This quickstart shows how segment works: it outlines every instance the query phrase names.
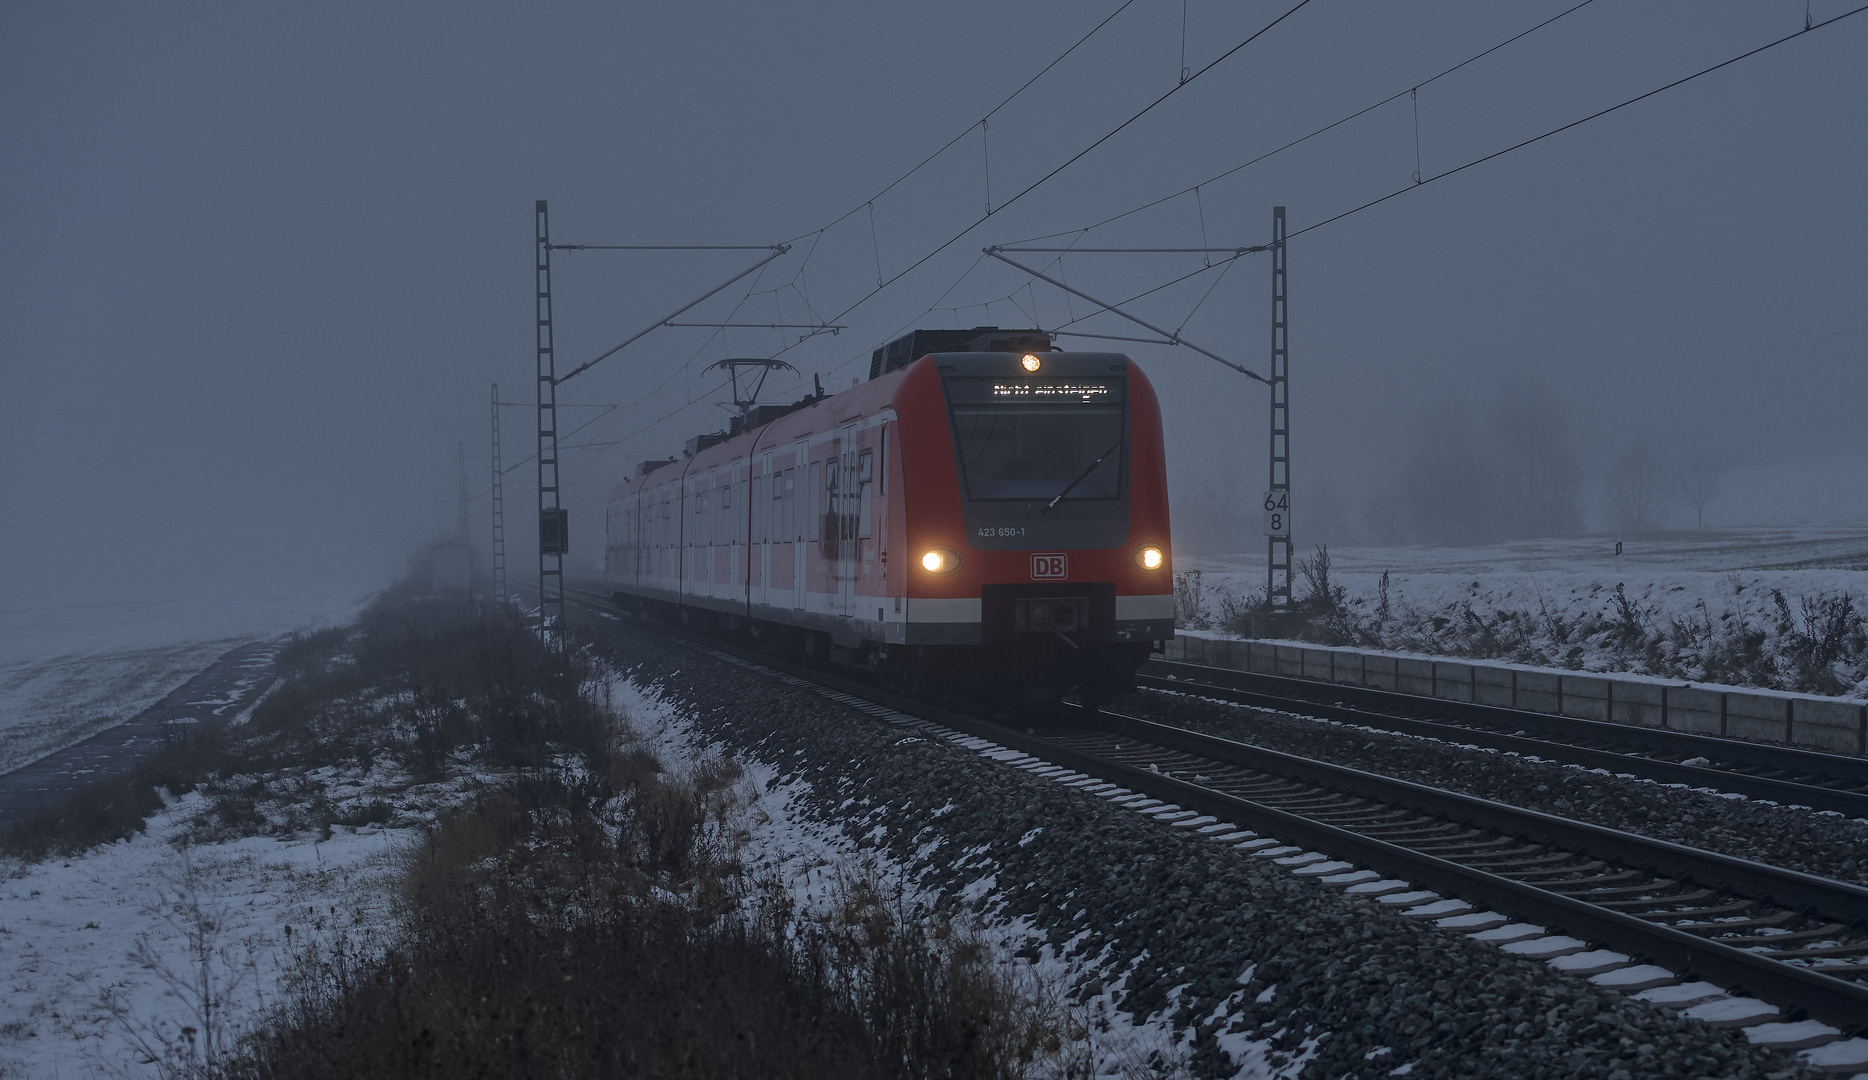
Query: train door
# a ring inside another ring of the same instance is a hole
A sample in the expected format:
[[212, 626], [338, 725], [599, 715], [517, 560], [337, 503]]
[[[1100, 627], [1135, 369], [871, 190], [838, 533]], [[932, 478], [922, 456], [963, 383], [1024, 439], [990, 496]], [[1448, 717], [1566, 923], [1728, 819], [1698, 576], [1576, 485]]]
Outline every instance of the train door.
[[[800, 576], [801, 590], [800, 607], [806, 610], [812, 609], [811, 592], [812, 576], [815, 571], [815, 562], [824, 561], [811, 558], [821, 550], [826, 541], [823, 526], [827, 519], [830, 504], [826, 481], [827, 466], [832, 466], [828, 471], [834, 476], [834, 457], [827, 455], [824, 460], [810, 461], [808, 483], [801, 493], [804, 513], [807, 557], [802, 563]], [[800, 480], [806, 480], [801, 471]]]
[[800, 441], [795, 447], [793, 468], [786, 470], [786, 535], [793, 541], [790, 548], [793, 565], [792, 583], [793, 587], [792, 608], [801, 610], [805, 607], [806, 585], [806, 537], [808, 512], [807, 505], [811, 488], [809, 482], [808, 443]]
[[875, 570], [869, 556], [873, 546], [874, 492], [874, 454], [872, 449], [864, 448], [855, 451], [849, 508], [851, 520], [851, 545], [854, 555], [851, 590], [851, 604], [855, 605], [854, 594], [868, 595], [874, 593], [874, 588], [865, 588], [864, 577]]
[[717, 503], [717, 496], [712, 489], [713, 476], [703, 473], [697, 483], [697, 499], [695, 517], [697, 532], [694, 545], [694, 591], [699, 597], [711, 596], [712, 537], [712, 521]]
[[846, 427], [840, 434], [838, 441], [839, 454], [837, 464], [839, 480], [834, 505], [834, 521], [837, 532], [836, 553], [835, 613], [844, 616], [852, 616], [854, 588], [858, 562], [856, 538], [856, 503], [860, 490], [860, 482], [857, 472], [858, 453], [855, 447], [855, 432], [853, 427]]
[[767, 452], [758, 459], [752, 489], [751, 520], [754, 567], [751, 594], [753, 602], [763, 605], [769, 603], [771, 567], [771, 544], [776, 505], [775, 496], [782, 493], [782, 485], [776, 484], [772, 469], [773, 454]]
[[741, 485], [739, 465], [728, 466], [724, 480], [722, 526], [726, 560], [723, 578], [725, 587], [717, 594], [724, 599], [733, 599], [736, 589], [741, 583], [741, 560], [744, 549], [742, 524], [745, 519], [744, 505], [746, 501]]
[[626, 538], [629, 548], [626, 554], [626, 563], [628, 580], [632, 585], [639, 586], [641, 577], [642, 539], [642, 497], [639, 491], [630, 496], [627, 502]]
[[703, 564], [704, 546], [702, 529], [706, 490], [706, 479], [703, 473], [692, 481], [688, 492], [689, 504], [680, 508], [684, 513], [686, 527], [679, 554], [683, 596], [700, 593]]
[[633, 579], [639, 587], [642, 583], [643, 579], [649, 570], [646, 549], [649, 542], [650, 528], [649, 515], [653, 513], [653, 507], [649, 496], [639, 491], [634, 498], [633, 527], [632, 531], [634, 547], [632, 554]]
[[708, 595], [715, 598], [725, 598], [730, 596], [729, 588], [731, 579], [731, 538], [730, 534], [732, 474], [730, 466], [723, 475], [716, 474], [714, 495], [716, 500], [711, 519], [713, 546], [710, 553], [711, 584]]

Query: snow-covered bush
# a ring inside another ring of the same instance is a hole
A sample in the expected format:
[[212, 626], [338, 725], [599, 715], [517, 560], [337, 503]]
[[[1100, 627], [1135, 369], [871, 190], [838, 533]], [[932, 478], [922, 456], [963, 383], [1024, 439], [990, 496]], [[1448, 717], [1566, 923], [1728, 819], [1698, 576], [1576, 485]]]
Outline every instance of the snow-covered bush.
[[[1185, 629], [1215, 628], [1244, 637], [1286, 637], [1315, 643], [1583, 670], [1622, 671], [1713, 683], [1837, 695], [1868, 692], [1868, 637], [1860, 604], [1852, 591], [1823, 589], [1791, 595], [1776, 587], [1757, 588], [1733, 574], [1726, 581], [1723, 594], [1666, 609], [1649, 591], [1638, 594], [1623, 582], [1597, 584], [1568, 596], [1500, 597], [1477, 582], [1450, 598], [1442, 587], [1433, 602], [1413, 602], [1391, 595], [1389, 574], [1384, 571], [1372, 594], [1352, 596], [1336, 579], [1334, 561], [1326, 546], [1299, 563], [1299, 588], [1290, 618], [1272, 624], [1264, 619], [1262, 593], [1252, 592], [1244, 601], [1220, 579], [1177, 591]], [[1203, 605], [1196, 612], [1184, 610], [1195, 599]]]

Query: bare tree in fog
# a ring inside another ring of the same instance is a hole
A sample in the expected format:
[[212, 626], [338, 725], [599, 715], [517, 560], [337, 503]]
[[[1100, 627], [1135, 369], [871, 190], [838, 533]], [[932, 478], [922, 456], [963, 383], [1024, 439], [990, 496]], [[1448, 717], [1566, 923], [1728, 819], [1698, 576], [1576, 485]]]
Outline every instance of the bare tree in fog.
[[1677, 477], [1681, 490], [1696, 516], [1696, 528], [1704, 530], [1704, 511], [1707, 505], [1722, 495], [1726, 468], [1722, 460], [1709, 451], [1700, 449], [1680, 469]]
[[1610, 513], [1615, 526], [1621, 531], [1635, 533], [1649, 531], [1659, 526], [1668, 500], [1667, 470], [1647, 439], [1640, 438], [1633, 441], [1611, 468], [1606, 479]]
[[1581, 531], [1581, 475], [1573, 426], [1564, 402], [1541, 383], [1525, 380], [1502, 387], [1482, 414], [1457, 396], [1442, 399], [1418, 414], [1413, 441], [1391, 486], [1372, 506], [1371, 532], [1386, 542], [1482, 543], [1519, 538], [1571, 535]]
[[1417, 416], [1413, 442], [1402, 464], [1402, 472], [1391, 490], [1387, 512], [1381, 515], [1402, 541], [1452, 544], [1490, 539], [1495, 516], [1487, 458], [1482, 445], [1483, 433], [1466, 401], [1454, 395], [1432, 403]]
[[1582, 471], [1576, 455], [1576, 441], [1568, 410], [1560, 398], [1538, 380], [1524, 379], [1501, 388], [1489, 412], [1490, 457], [1496, 477], [1498, 526], [1504, 538], [1520, 538], [1576, 535], [1582, 528], [1580, 495]]
[[1245, 465], [1233, 455], [1209, 454], [1185, 454], [1170, 458], [1171, 512], [1176, 553], [1227, 554], [1255, 550], [1249, 541], [1257, 535], [1260, 548], [1264, 542], [1255, 530], [1261, 524], [1250, 515], [1260, 507], [1257, 499], [1252, 497]]

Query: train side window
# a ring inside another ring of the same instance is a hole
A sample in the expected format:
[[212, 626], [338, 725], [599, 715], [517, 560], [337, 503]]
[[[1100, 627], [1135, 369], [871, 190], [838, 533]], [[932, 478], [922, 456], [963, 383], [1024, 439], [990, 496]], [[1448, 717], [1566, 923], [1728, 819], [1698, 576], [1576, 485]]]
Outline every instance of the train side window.
[[872, 451], [865, 449], [858, 454], [857, 477], [859, 488], [857, 499], [858, 526], [857, 535], [862, 538], [871, 537], [873, 474]]

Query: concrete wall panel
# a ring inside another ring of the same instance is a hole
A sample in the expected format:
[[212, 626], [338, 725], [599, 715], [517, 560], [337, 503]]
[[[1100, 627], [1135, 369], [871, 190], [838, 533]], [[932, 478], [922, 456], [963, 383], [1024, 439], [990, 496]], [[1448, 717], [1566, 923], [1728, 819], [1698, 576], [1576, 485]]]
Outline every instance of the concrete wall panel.
[[1577, 718], [1600, 720], [1608, 720], [1608, 680], [1597, 677], [1561, 675], [1562, 702], [1560, 714]]
[[1731, 692], [1726, 695], [1727, 703], [1727, 733], [1730, 737], [1781, 742], [1786, 741], [1786, 698], [1737, 692]]
[[1613, 699], [1610, 717], [1614, 722], [1641, 726], [1660, 727], [1662, 722], [1663, 686], [1646, 682], [1615, 680], [1605, 680], [1612, 692]]
[[1517, 676], [1517, 708], [1532, 711], [1556, 714], [1560, 703], [1560, 675], [1554, 672], [1532, 671], [1518, 671]]
[[1358, 652], [1352, 655], [1339, 656], [1337, 682], [1350, 683], [1363, 686], [1374, 685], [1370, 680], [1372, 668], [1381, 658]]
[[1798, 699], [1793, 705], [1792, 742], [1834, 752], [1855, 753], [1861, 750], [1863, 706], [1848, 703]]
[[[1188, 663], [1358, 685], [1395, 692], [1635, 725], [1652, 726], [1736, 738], [1800, 744], [1841, 753], [1868, 753], [1868, 715], [1860, 703], [1678, 686], [1609, 677], [1510, 668], [1480, 663], [1391, 657], [1360, 652], [1188, 636], [1168, 643], [1166, 657]], [[1786, 724], [1786, 705], [1792, 701], [1793, 723]]]
[[1435, 661], [1433, 665], [1434, 677], [1434, 696], [1445, 699], [1466, 702], [1473, 701], [1474, 678], [1472, 665], [1463, 663]]
[[1434, 661], [1409, 658], [1396, 658], [1396, 688], [1398, 692], [1423, 696], [1433, 696], [1434, 688]]
[[1721, 692], [1695, 688], [1670, 688], [1668, 692], [1668, 727], [1675, 730], [1716, 735], [1721, 734]]
[[1508, 708], [1514, 707], [1513, 687], [1515, 670], [1487, 665], [1472, 665], [1474, 683], [1472, 699], [1475, 703]]
[[1382, 656], [1366, 656], [1364, 667], [1364, 677], [1368, 686], [1378, 689], [1393, 691], [1397, 688], [1397, 658]]

